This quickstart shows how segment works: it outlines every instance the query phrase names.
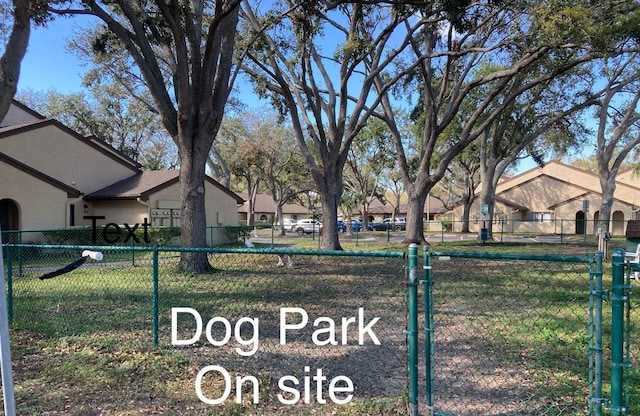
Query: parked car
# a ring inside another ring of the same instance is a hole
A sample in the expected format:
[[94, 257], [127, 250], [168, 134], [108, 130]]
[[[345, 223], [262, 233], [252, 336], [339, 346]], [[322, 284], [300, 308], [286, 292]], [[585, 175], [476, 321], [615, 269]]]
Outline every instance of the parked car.
[[349, 223], [350, 230], [353, 232], [359, 232], [363, 229], [361, 221], [360, 221], [356, 219], [351, 219]]
[[292, 225], [296, 224], [296, 220], [293, 220], [289, 218], [284, 218], [281, 223], [280, 221], [274, 224], [275, 228], [280, 229], [284, 229], [285, 231], [289, 230], [290, 232]]
[[291, 225], [290, 230], [295, 232], [299, 235], [309, 234], [320, 231], [320, 226], [323, 224], [319, 221], [314, 219], [302, 219]]
[[[364, 230], [364, 226], [361, 220], [359, 219], [352, 219], [350, 225], [351, 231], [354, 232], [360, 232]], [[373, 226], [370, 222], [367, 225], [367, 230], [372, 231], [373, 231]]]
[[402, 231], [406, 230], [406, 218], [402, 217], [397, 217], [393, 223], [391, 218], [387, 218], [380, 222], [372, 224], [375, 231], [388, 231], [386, 230]]
[[[345, 233], [347, 228], [345, 223], [341, 220], [337, 220], [337, 231], [340, 233]], [[320, 235], [322, 235], [323, 228], [321, 224], [320, 231]]]

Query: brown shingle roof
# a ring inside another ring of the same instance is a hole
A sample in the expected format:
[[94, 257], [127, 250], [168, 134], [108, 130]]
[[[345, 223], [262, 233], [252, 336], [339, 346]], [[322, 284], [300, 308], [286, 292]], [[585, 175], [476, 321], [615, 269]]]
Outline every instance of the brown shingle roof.
[[[88, 200], [139, 199], [148, 199], [149, 195], [179, 182], [179, 170], [159, 170], [157, 171], [144, 171], [104, 188], [90, 194], [83, 199]], [[206, 176], [207, 181], [233, 198], [240, 204], [244, 202], [244, 200], [211, 178]]]
[[178, 182], [179, 171], [175, 170], [162, 170], [160, 171], [144, 171], [99, 190], [85, 196], [85, 200], [111, 199], [126, 199], [143, 198], [147, 196], [155, 190], [169, 186]]

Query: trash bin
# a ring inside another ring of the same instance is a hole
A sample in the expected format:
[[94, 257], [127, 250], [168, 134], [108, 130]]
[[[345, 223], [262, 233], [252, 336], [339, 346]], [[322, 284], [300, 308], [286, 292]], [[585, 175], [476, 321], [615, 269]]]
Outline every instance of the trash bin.
[[486, 228], [482, 228], [480, 233], [481, 241], [483, 242], [487, 241], [488, 237], [488, 229]]
[[640, 220], [628, 220], [627, 227], [625, 235], [626, 238], [625, 251], [635, 253], [637, 250], [638, 245], [640, 245]]

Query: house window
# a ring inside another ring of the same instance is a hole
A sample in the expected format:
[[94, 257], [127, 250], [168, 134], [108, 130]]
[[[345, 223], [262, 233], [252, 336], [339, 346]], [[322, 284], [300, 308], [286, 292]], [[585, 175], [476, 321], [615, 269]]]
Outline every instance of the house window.
[[531, 215], [531, 221], [534, 222], [551, 222], [552, 218], [552, 214], [549, 212], [532, 212]]

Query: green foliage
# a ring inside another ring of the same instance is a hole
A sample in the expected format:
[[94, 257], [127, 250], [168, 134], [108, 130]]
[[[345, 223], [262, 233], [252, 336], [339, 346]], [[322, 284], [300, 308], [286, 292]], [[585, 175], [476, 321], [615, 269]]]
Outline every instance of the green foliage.
[[592, 47], [597, 50], [606, 51], [611, 51], [619, 41], [630, 38], [640, 40], [640, 8], [636, 2], [627, 0], [619, 1], [608, 0], [595, 2], [590, 0], [574, 1], [569, 2], [553, 0], [539, 3], [536, 9], [536, 22], [541, 36], [554, 43], [563, 43], [572, 42]]
[[224, 228], [224, 233], [228, 241], [232, 244], [243, 244], [248, 239], [253, 228], [252, 226], [229, 226]]
[[122, 45], [118, 38], [111, 32], [104, 28], [102, 30], [98, 30], [94, 32], [94, 36], [89, 38], [88, 40], [90, 44], [91, 50], [93, 53], [101, 57], [106, 57], [115, 53], [121, 50]]
[[[152, 246], [166, 246], [175, 245], [175, 239], [180, 236], [180, 228], [176, 227], [149, 227], [148, 230], [148, 236]], [[141, 239], [141, 232], [136, 231]], [[142, 239], [139, 241], [143, 241]]]

